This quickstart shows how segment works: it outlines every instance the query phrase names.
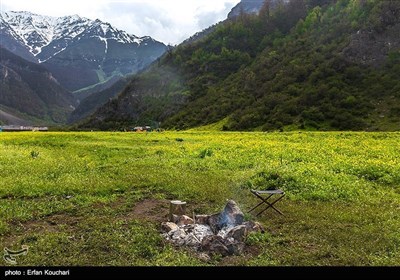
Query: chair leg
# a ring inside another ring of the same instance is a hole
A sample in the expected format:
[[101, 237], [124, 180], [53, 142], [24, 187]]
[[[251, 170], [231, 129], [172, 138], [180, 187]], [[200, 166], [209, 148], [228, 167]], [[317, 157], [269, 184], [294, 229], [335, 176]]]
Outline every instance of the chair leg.
[[252, 192], [255, 196], [262, 200], [262, 202], [261, 202], [250, 210], [248, 211], [249, 213], [257, 208], [266, 202], [266, 200], [267, 200], [273, 195], [269, 195], [264, 201], [264, 197], [263, 199], [261, 196], [254, 192]]
[[250, 213], [251, 212], [263, 204], [265, 202], [260, 202], [259, 204], [254, 207], [250, 210], [248, 212]]
[[280, 210], [275, 207], [274, 208], [274, 204], [278, 202], [280, 200], [286, 195], [284, 194], [283, 193], [280, 197], [271, 203], [270, 204], [267, 200], [272, 196], [270, 196], [265, 200], [264, 201], [268, 206], [263, 210], [256, 215], [257, 216], [261, 215], [261, 214], [269, 208], [272, 208], [280, 214], [284, 216], [284, 215]]

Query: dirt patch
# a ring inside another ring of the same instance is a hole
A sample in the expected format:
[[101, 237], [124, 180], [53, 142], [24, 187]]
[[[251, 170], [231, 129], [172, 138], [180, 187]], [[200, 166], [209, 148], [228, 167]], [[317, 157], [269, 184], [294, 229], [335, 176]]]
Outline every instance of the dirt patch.
[[80, 223], [83, 218], [82, 217], [72, 216], [64, 214], [56, 214], [46, 218], [45, 220], [48, 224], [53, 226], [62, 225], [66, 225], [71, 227], [75, 227], [76, 225]]
[[[73, 233], [79, 230], [80, 224], [85, 223], [85, 215], [88, 209], [80, 209], [79, 215], [64, 213], [60, 213], [39, 218], [38, 219], [24, 222], [16, 221], [10, 221], [10, 232], [0, 238], [0, 242], [6, 246], [17, 246], [23, 240], [27, 238], [35, 238], [43, 234], [62, 232], [68, 232]], [[161, 199], [145, 199], [141, 201], [135, 202], [130, 206], [126, 199], [121, 197], [110, 203], [95, 203], [89, 207], [95, 211], [96, 217], [110, 219], [106, 210], [103, 214], [103, 209], [110, 208], [119, 212], [118, 219], [127, 222], [137, 220], [146, 223], [162, 224], [160, 223], [168, 220], [169, 206], [169, 200]]]
[[[2, 242], [6, 245], [9, 246], [29, 236], [49, 233], [60, 232], [60, 226], [67, 227], [72, 232], [76, 226], [82, 219], [81, 217], [77, 217], [64, 214], [56, 214], [49, 216], [45, 217], [39, 220], [34, 220], [25, 222], [13, 221], [10, 222], [10, 226], [12, 233], [2, 238]], [[65, 228], [62, 230], [65, 231]]]
[[[27, 237], [34, 235], [38, 235], [63, 231], [74, 232], [84, 218], [83, 216], [77, 216], [60, 213], [25, 222], [15, 221], [11, 221], [10, 224], [11, 232], [5, 236], [0, 238], [0, 242], [9, 246]], [[122, 219], [126, 221], [135, 220], [159, 223], [168, 219], [169, 205], [169, 200], [146, 199], [135, 204], [131, 210], [122, 214]], [[103, 208], [108, 207], [114, 209], [120, 209], [126, 206], [126, 201], [122, 197], [111, 203], [97, 203], [91, 206], [94, 209], [100, 212]]]
[[132, 219], [141, 220], [145, 220], [145, 221], [161, 223], [162, 222], [168, 220], [169, 206], [169, 200], [146, 199], [136, 203], [133, 207], [132, 211], [127, 214], [126, 217], [127, 220], [134, 220]]
[[65, 225], [73, 227], [79, 223], [82, 218], [80, 217], [72, 216], [65, 214], [57, 214], [45, 217], [39, 220], [28, 221], [23, 223], [19, 222], [11, 222], [12, 227], [14, 232], [20, 232], [18, 231], [29, 232], [38, 232], [36, 233], [45, 232], [52, 232], [56, 231], [56, 228], [61, 225]]

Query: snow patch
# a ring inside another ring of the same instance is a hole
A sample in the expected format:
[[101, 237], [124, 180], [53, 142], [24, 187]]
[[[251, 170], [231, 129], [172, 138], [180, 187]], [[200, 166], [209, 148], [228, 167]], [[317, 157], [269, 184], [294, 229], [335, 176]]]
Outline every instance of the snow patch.
[[43, 63], [47, 61], [58, 54], [62, 52], [67, 48], [66, 47], [62, 48], [60, 51], [55, 52], [53, 55], [48, 58], [44, 60], [40, 60], [39, 58], [39, 63]]
[[101, 24], [100, 26], [103, 32], [103, 35], [106, 36], [108, 31], [110, 30], [108, 29], [110, 29], [108, 25], [104, 24]]
[[108, 49], [108, 43], [107, 38], [105, 38], [98, 36], [98, 37], [101, 41], [105, 43], [105, 52], [107, 55]]
[[141, 38], [135, 38], [133, 41], [133, 42], [138, 44], [139, 45], [142, 43], [143, 39]]

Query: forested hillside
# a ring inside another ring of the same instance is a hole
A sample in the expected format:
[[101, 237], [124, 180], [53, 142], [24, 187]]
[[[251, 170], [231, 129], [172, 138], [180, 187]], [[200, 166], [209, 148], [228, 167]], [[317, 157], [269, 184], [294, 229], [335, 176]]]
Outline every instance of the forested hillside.
[[57, 124], [64, 123], [76, 105], [76, 101], [73, 95], [61, 86], [49, 71], [42, 66], [26, 60], [12, 53], [5, 49], [0, 44], [0, 120], [7, 124], [26, 124], [32, 122], [40, 124]]
[[400, 18], [400, 1], [358, 0], [294, 0], [287, 3], [280, 1], [273, 9], [267, 0], [258, 15], [242, 14], [215, 27], [214, 31], [200, 40], [179, 46], [168, 52], [146, 72], [136, 76], [118, 98], [109, 102], [83, 123], [79, 124], [81, 128], [117, 129], [156, 121], [166, 128], [184, 129], [216, 123], [224, 130], [265, 130], [288, 129], [333, 130], [394, 130], [400, 128]]

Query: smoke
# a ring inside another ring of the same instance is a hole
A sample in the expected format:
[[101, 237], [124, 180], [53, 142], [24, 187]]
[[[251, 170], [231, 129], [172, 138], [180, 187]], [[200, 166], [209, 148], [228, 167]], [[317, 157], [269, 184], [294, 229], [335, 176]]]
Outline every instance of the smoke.
[[242, 224], [244, 220], [244, 218], [243, 214], [240, 209], [237, 205], [233, 200], [229, 200], [219, 218], [219, 228], [221, 229], [225, 227], [234, 227], [234, 226]]

